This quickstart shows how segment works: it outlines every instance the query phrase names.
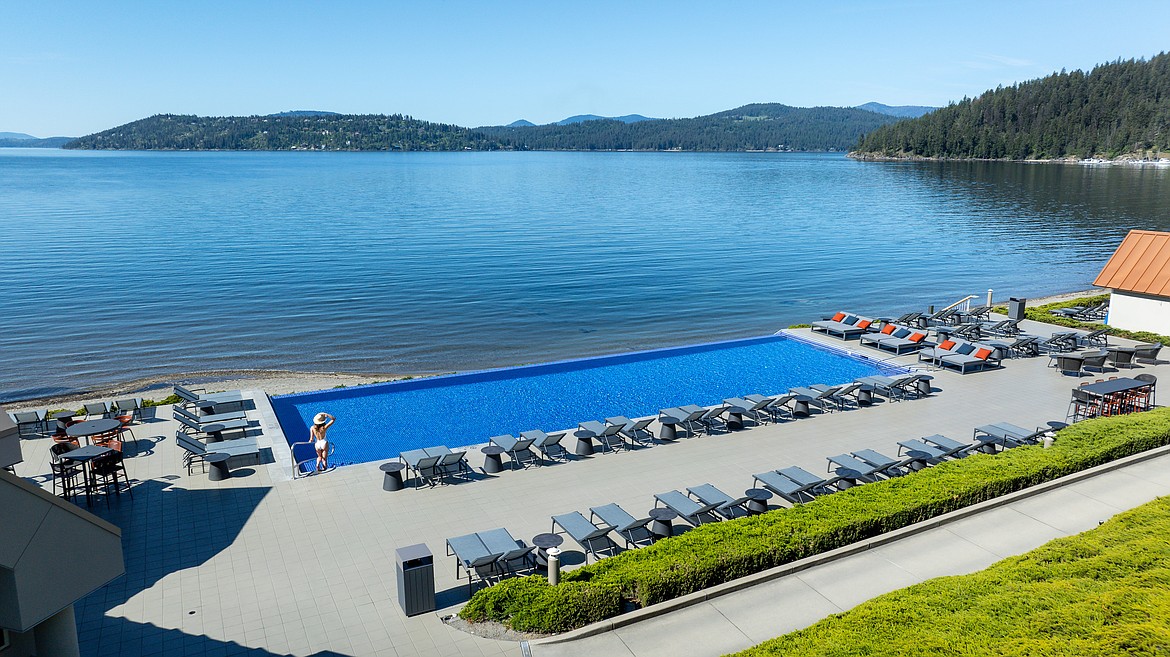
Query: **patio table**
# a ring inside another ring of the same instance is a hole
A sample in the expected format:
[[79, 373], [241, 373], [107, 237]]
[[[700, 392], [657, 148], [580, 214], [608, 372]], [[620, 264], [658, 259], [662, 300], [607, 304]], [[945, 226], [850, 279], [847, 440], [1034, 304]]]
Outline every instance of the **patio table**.
[[92, 437], [97, 436], [115, 431], [121, 427], [121, 423], [118, 419], [109, 418], [107, 419], [96, 419], [78, 423], [70, 426], [66, 429], [66, 433], [69, 437], [78, 438], [85, 437], [88, 443]]
[[96, 458], [113, 451], [111, 448], [94, 445], [89, 445], [77, 449], [62, 453], [59, 458], [62, 460], [77, 463], [82, 465], [87, 508], [92, 506], [91, 491], [92, 488], [89, 470], [89, 463]]

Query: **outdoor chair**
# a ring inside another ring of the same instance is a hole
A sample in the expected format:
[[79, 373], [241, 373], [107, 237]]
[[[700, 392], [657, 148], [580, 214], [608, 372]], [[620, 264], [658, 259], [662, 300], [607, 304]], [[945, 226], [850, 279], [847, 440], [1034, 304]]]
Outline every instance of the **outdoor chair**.
[[860, 406], [857, 397], [857, 393], [864, 384], [855, 382], [840, 386], [829, 386], [822, 384], [815, 384], [808, 387], [819, 392], [832, 392], [836, 387], [836, 391], [824, 398], [836, 406], [837, 410], [845, 410], [851, 403], [855, 408]]
[[766, 409], [776, 398], [754, 394], [750, 394], [743, 397], [745, 401], [751, 402], [751, 406], [744, 409], [746, 415], [750, 417], [758, 424], [765, 424], [769, 418], [769, 414]]
[[1026, 335], [1017, 335], [1012, 342], [990, 342], [991, 345], [1000, 347], [1002, 351], [1010, 357], [1038, 356], [1039, 352], [1038, 343], [1040, 338], [1036, 336]]
[[[566, 514], [552, 516], [552, 532], [556, 533], [566, 533], [578, 543], [586, 553], [587, 557], [591, 554], [596, 561], [604, 557], [604, 552], [616, 550], [616, 545], [607, 535], [616, 528], [612, 525], [608, 524], [600, 526], [595, 525], [587, 519], [579, 512], [574, 511]], [[598, 549], [598, 543], [603, 547]], [[558, 532], [557, 527], [562, 529]]]
[[400, 458], [414, 475], [415, 487], [420, 487], [424, 482], [432, 487], [439, 483], [439, 479], [442, 475], [442, 471], [438, 466], [444, 454], [429, 454], [423, 448], [400, 453]]
[[929, 436], [923, 437], [922, 441], [938, 448], [943, 452], [942, 457], [964, 458], [976, 445], [956, 441], [940, 434], [936, 434]]
[[842, 312], [838, 313], [832, 317], [821, 321], [812, 322], [811, 327], [812, 331], [825, 333], [845, 340], [863, 335], [869, 331], [874, 320]]
[[749, 514], [745, 505], [753, 499], [747, 496], [736, 499], [709, 483], [697, 486], [687, 488], [687, 493], [704, 505], [713, 506], [713, 510], [727, 519], [732, 519]]
[[1050, 366], [1056, 368], [1061, 374], [1080, 377], [1082, 373], [1082, 369], [1084, 365], [1084, 357], [1080, 355], [1068, 354], [1050, 354]]
[[504, 528], [499, 528], [476, 533], [489, 552], [500, 554], [496, 562], [496, 574], [500, 576], [512, 574], [518, 574], [523, 571], [535, 569], [536, 563], [534, 556], [535, 546], [528, 546], [523, 541], [516, 539]]
[[118, 450], [113, 450], [95, 458], [89, 463], [89, 473], [92, 486], [96, 488], [99, 483], [106, 489], [105, 497], [108, 507], [109, 503], [109, 489], [111, 485], [115, 494], [120, 496], [121, 489], [119, 483], [119, 478], [124, 483], [126, 491], [133, 497], [133, 489], [128, 479], [128, 474], [124, 465], [124, 458], [122, 452]]
[[435, 470], [441, 481], [451, 477], [456, 477], [468, 479], [471, 471], [471, 469], [467, 461], [467, 452], [463, 451], [446, 453], [441, 456], [439, 461], [435, 464]]
[[1078, 342], [1080, 346], [1108, 346], [1108, 339], [1109, 330], [1106, 326], [1092, 331], [1086, 334], [1078, 336]]
[[716, 429], [727, 430], [727, 422], [723, 415], [727, 411], [727, 407], [723, 406], [708, 409], [698, 420], [699, 423], [703, 425], [705, 432], [709, 435], [713, 434]]
[[1082, 368], [1087, 370], [1091, 369], [1100, 372], [1106, 371], [1105, 364], [1109, 356], [1108, 352], [1104, 351], [1100, 351], [1095, 353], [1091, 352], [1082, 354], [1083, 361]]
[[625, 540], [627, 549], [638, 547], [640, 543], [644, 542], [648, 544], [654, 541], [654, 536], [647, 527], [654, 520], [649, 517], [637, 519], [631, 515], [616, 503], [590, 508], [591, 514], [590, 522], [594, 524], [596, 520], [600, 520], [603, 525], [613, 525], [613, 530]]
[[21, 412], [10, 413], [11, 420], [17, 425], [18, 431], [18, 435], [38, 435], [49, 430], [45, 411], [26, 411]]
[[994, 453], [995, 445], [999, 445], [1001, 450], [1019, 446], [1025, 444], [1036, 444], [1042, 436], [1048, 433], [1052, 430], [1047, 428], [1032, 431], [1007, 422], [1001, 422], [974, 428], [973, 439], [979, 444], [978, 449], [988, 453]]
[[174, 385], [174, 392], [182, 401], [180, 405], [186, 407], [193, 407], [203, 405], [242, 405], [248, 399], [240, 390], [215, 393], [204, 393], [198, 388], [193, 389], [178, 385]]
[[1037, 349], [1051, 353], [1062, 353], [1075, 350], [1077, 346], [1077, 334], [1074, 332], [1059, 332], [1051, 334], [1051, 336], [1036, 343]]
[[[783, 394], [773, 399], [761, 409], [765, 413], [771, 418], [773, 422], [777, 422], [786, 414], [789, 419], [796, 419], [791, 405], [796, 398], [796, 395], [790, 394]], [[745, 399], [751, 400], [751, 395]]]
[[833, 473], [840, 479], [839, 488], [846, 488], [855, 485], [877, 481], [877, 474], [881, 469], [848, 454], [840, 454], [833, 456], [827, 457], [828, 465], [827, 471]]
[[244, 438], [224, 441], [213, 443], [210, 449], [202, 442], [178, 429], [175, 434], [177, 445], [184, 450], [183, 463], [187, 467], [189, 476], [194, 462], [203, 462], [207, 454], [214, 453], [223, 453], [233, 457], [254, 456], [258, 463], [260, 459], [260, 450], [255, 440], [251, 438]]
[[1135, 376], [1134, 379], [1149, 384], [1149, 396], [1146, 405], [1148, 408], [1152, 408], [1156, 405], [1155, 396], [1157, 378], [1155, 375], [1143, 373]]
[[486, 546], [478, 533], [446, 539], [447, 555], [456, 557], [456, 580], [461, 579], [460, 571], [461, 566], [468, 579], [468, 586], [469, 596], [472, 592], [475, 578], [487, 584], [498, 574], [498, 562], [504, 555], [506, 551], [493, 552]]
[[871, 449], [863, 449], [850, 453], [855, 457], [874, 468], [874, 473], [887, 477], [891, 477], [902, 476], [905, 472], [904, 468], [909, 465], [909, 461], [904, 459], [896, 459]]
[[1071, 392], [1070, 404], [1066, 413], [1066, 420], [1070, 420], [1074, 422], [1099, 416], [1101, 414], [1103, 399], [1102, 397], [1082, 390], [1078, 388], [1074, 388]]
[[246, 431], [250, 424], [246, 417], [232, 415], [231, 419], [221, 419], [204, 422], [203, 419], [209, 417], [216, 418], [220, 416], [196, 416], [188, 411], [176, 405], [173, 409], [173, 418], [177, 421], [189, 432], [199, 434], [206, 434], [208, 429], [217, 429], [221, 431], [225, 431], [242, 429]]
[[631, 446], [636, 443], [642, 443], [648, 445], [654, 445], [654, 436], [648, 427], [656, 419], [652, 417], [634, 421], [622, 416], [615, 416], [604, 419], [608, 425], [616, 425], [620, 427], [619, 434], [623, 437], [628, 440]]
[[611, 452], [629, 449], [622, 434], [623, 425], [610, 424], [601, 426], [600, 430], [593, 438]]
[[688, 434], [692, 436], [697, 434], [696, 427], [702, 426], [697, 421], [706, 413], [706, 409], [699, 408], [689, 411], [679, 407], [660, 410], [660, 418], [667, 418], [675, 421], [676, 425], [682, 427]]
[[1154, 343], [1150, 344], [1143, 344], [1135, 345], [1134, 350], [1134, 360], [1141, 362], [1156, 362], [1159, 352], [1163, 345], [1159, 343]]
[[918, 384], [924, 377], [920, 374], [908, 374], [895, 377], [876, 375], [857, 379], [856, 383], [872, 386], [874, 390], [885, 396], [891, 401], [898, 401], [913, 396], [920, 396]]
[[799, 387], [790, 389], [789, 393], [794, 395], [808, 397], [804, 400], [811, 406], [815, 406], [825, 412], [833, 412], [836, 406], [833, 397], [841, 390], [842, 386], [822, 386], [822, 389], [815, 389], [811, 387]]
[[534, 440], [523, 436], [519, 439], [509, 434], [494, 436], [489, 439], [491, 443], [501, 448], [509, 455], [514, 469], [517, 464], [523, 467], [527, 467], [522, 460], [526, 459], [535, 464], [539, 464], [539, 460], [531, 450]]
[[866, 346], [872, 346], [879, 349], [893, 352], [898, 355], [920, 349], [926, 345], [925, 340], [927, 333], [922, 329], [911, 329], [888, 323], [880, 332], [860, 337], [859, 344]]
[[1107, 362], [1115, 368], [1119, 368], [1123, 367], [1130, 368], [1134, 367], [1134, 358], [1136, 353], [1135, 349], [1115, 346], [1106, 347], [1106, 351], [1108, 355]]
[[898, 441], [899, 449], [898, 454], [905, 457], [906, 464], [909, 469], [916, 471], [928, 466], [942, 462], [945, 458], [945, 451], [936, 446], [929, 445], [919, 440]]
[[83, 404], [86, 415], [85, 420], [108, 418], [111, 409], [108, 402], [92, 402]]
[[128, 412], [134, 420], [141, 420], [143, 401], [141, 398], [129, 398], [125, 399], [117, 400], [113, 403], [118, 415], [123, 415]]
[[536, 449], [546, 459], [554, 461], [558, 459], [568, 461], [568, 450], [561, 446], [561, 441], [566, 434], [565, 432], [555, 433], [550, 435], [540, 430], [521, 431], [521, 438], [532, 440], [531, 447]]
[[661, 505], [671, 509], [677, 513], [681, 519], [696, 527], [706, 522], [718, 521], [722, 519], [713, 513], [722, 503], [703, 504], [676, 490], [672, 490], [662, 493], [655, 494], [656, 506]]
[[838, 484], [838, 479], [827, 480], [796, 466], [752, 475], [755, 481], [793, 504], [798, 504], [812, 499], [817, 494], [827, 494], [835, 491], [832, 486]]

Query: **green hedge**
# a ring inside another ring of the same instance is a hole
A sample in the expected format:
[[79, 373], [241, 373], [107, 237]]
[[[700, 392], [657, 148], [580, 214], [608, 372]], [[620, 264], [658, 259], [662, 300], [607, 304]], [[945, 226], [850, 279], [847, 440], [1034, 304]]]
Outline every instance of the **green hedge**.
[[1025, 446], [994, 455], [980, 454], [940, 464], [907, 476], [851, 488], [789, 509], [780, 509], [757, 516], [705, 525], [641, 549], [628, 551], [564, 574], [560, 587], [536, 586], [536, 577], [508, 580], [478, 591], [460, 614], [469, 621], [493, 620], [511, 624], [512, 628], [544, 632], [562, 631], [617, 615], [621, 607], [606, 597], [613, 590], [632, 605], [650, 605], [846, 545], [1014, 491], [1162, 445], [1170, 444], [1170, 409], [1159, 409], [1145, 413], [1084, 421], [1062, 431], [1052, 449]]
[[1170, 536], [1170, 498], [1162, 498], [1115, 517], [1101, 527], [1076, 536], [1056, 540], [1026, 554], [1006, 559], [978, 573], [935, 579], [875, 598], [845, 613], [739, 653], [737, 657], [762, 657], [776, 655], [975, 655], [1121, 656], [1170, 654]]

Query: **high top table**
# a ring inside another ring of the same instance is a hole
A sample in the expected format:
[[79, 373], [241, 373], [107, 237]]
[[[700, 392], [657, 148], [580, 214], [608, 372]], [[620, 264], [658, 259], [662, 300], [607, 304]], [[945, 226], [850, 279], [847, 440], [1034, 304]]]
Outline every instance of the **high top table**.
[[[84, 479], [84, 485], [87, 507], [92, 506], [91, 491], [92, 487], [89, 469], [89, 463], [94, 459], [113, 451], [113, 450], [107, 447], [92, 445], [87, 446], [62, 453], [59, 458], [64, 461], [74, 462], [80, 464], [83, 469], [82, 475]], [[115, 423], [120, 424], [116, 420]]]

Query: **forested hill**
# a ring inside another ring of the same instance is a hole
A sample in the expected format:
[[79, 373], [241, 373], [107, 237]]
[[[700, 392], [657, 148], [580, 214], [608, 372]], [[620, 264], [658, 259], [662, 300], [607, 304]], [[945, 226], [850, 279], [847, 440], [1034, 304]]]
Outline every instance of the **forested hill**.
[[503, 147], [499, 142], [480, 133], [459, 126], [424, 122], [401, 115], [343, 115], [320, 114], [312, 116], [290, 115], [235, 117], [206, 117], [175, 115], [157, 115], [77, 139], [64, 146], [73, 149], [148, 150], [321, 150], [412, 151], [493, 150]]
[[764, 150], [820, 151], [847, 150], [862, 135], [883, 125], [896, 122], [899, 118], [851, 108], [820, 107], [800, 108], [776, 104], [753, 104], [711, 115], [684, 119], [658, 119], [628, 123], [616, 120], [600, 120], [561, 125], [482, 127], [478, 131], [522, 149], [565, 150], [733, 151]]
[[1087, 73], [1082, 71], [1062, 72], [1044, 78], [990, 91], [921, 117], [880, 128], [857, 141], [852, 157], [1034, 159], [1087, 158], [1158, 158], [1170, 155], [1170, 54], [1161, 54], [1149, 60], [1122, 60], [1098, 66]]

